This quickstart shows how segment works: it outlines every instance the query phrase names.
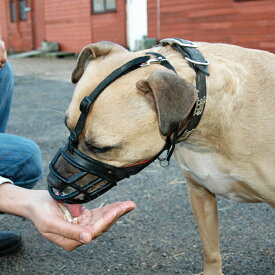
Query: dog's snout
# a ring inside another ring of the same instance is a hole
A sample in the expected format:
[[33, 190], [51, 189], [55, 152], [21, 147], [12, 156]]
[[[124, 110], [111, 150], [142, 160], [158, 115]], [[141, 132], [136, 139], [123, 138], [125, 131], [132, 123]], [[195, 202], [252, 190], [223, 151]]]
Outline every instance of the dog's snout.
[[[52, 167], [59, 176], [65, 179], [69, 179], [70, 178], [76, 174], [79, 173], [79, 170], [78, 170], [72, 166], [61, 156], [59, 156], [59, 157]], [[67, 184], [54, 175], [51, 171], [48, 175], [47, 180], [49, 185], [54, 188], [58, 190], [62, 191], [67, 188]]]

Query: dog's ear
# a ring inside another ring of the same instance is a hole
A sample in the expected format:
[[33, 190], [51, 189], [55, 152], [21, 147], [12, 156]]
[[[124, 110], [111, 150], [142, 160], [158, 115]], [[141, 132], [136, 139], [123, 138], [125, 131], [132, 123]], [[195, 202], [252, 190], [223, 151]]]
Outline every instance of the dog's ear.
[[72, 74], [72, 75], [71, 79], [73, 83], [77, 83], [83, 74], [85, 69], [86, 61], [87, 63], [88, 59], [92, 59], [96, 58], [100, 56], [105, 56], [111, 53], [128, 51], [126, 49], [119, 45], [108, 41], [102, 41], [92, 44], [90, 44], [83, 48], [78, 57], [77, 64], [77, 65]]
[[160, 131], [164, 136], [169, 136], [177, 126], [181, 122], [187, 117], [195, 103], [198, 95], [196, 88], [190, 83], [173, 72], [166, 70], [159, 70], [153, 72], [148, 79], [139, 81], [136, 85], [139, 90], [141, 90], [152, 105], [156, 110], [158, 116]]

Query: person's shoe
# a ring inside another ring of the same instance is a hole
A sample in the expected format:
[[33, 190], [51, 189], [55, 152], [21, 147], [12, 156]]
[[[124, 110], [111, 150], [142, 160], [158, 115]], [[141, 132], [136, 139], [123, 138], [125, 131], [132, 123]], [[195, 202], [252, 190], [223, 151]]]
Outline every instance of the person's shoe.
[[11, 253], [15, 251], [21, 247], [22, 243], [20, 232], [16, 231], [3, 231], [1, 232], [0, 233], [0, 256]]

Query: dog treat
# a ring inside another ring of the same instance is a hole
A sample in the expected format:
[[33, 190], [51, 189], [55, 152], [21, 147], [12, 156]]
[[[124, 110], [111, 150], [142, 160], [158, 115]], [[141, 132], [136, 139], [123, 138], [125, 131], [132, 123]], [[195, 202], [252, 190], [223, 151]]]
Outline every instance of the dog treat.
[[63, 205], [59, 203], [58, 202], [59, 207], [60, 207], [64, 214], [64, 216], [69, 222], [73, 222], [74, 220], [74, 219], [71, 215], [67, 208]]

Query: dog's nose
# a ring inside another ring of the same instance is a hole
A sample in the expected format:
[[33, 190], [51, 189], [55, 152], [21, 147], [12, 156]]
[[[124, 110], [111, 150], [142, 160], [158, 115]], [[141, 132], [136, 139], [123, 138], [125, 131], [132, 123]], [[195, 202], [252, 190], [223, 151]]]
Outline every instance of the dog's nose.
[[61, 181], [59, 180], [50, 173], [49, 173], [47, 177], [47, 181], [48, 183], [51, 187], [56, 189], [60, 191], [64, 190], [65, 186], [65, 184]]

